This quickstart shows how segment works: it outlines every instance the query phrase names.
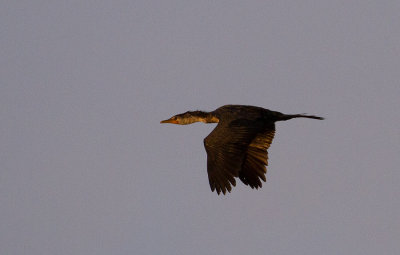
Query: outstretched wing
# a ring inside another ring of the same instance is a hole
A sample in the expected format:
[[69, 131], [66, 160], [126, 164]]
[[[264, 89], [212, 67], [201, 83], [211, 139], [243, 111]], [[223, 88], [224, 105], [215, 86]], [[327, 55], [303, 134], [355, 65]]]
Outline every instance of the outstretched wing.
[[257, 189], [262, 187], [262, 183], [261, 180], [266, 181], [266, 177], [268, 161], [268, 151], [267, 151], [271, 144], [274, 137], [275, 131], [274, 123], [272, 124], [264, 130], [264, 132], [258, 134], [251, 142], [248, 146], [245, 154], [246, 154], [239, 176], [240, 180], [245, 184]]
[[[230, 192], [232, 187], [236, 185], [235, 177], [240, 177], [245, 165], [247, 170], [243, 178], [251, 181], [247, 183], [253, 183], [252, 180], [254, 171], [254, 167], [259, 167], [259, 165], [252, 163], [255, 160], [264, 160], [266, 157], [259, 156], [262, 147], [257, 139], [265, 127], [265, 123], [259, 120], [253, 120], [240, 119], [227, 123], [219, 123], [215, 129], [204, 139], [204, 143], [207, 154], [207, 167], [210, 186], [212, 191], [216, 190], [218, 194], [223, 193]], [[248, 146], [252, 144], [250, 151]], [[249, 156], [247, 155], [254, 155], [254, 157]]]

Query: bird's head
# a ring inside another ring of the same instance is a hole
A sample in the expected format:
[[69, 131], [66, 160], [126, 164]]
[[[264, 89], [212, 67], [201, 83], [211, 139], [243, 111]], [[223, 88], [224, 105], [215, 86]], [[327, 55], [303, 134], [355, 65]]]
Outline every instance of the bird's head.
[[207, 113], [200, 111], [189, 111], [184, 113], [175, 115], [170, 118], [166, 120], [161, 121], [160, 123], [169, 123], [173, 124], [184, 125], [191, 124], [195, 122], [208, 122], [207, 119], [208, 116]]

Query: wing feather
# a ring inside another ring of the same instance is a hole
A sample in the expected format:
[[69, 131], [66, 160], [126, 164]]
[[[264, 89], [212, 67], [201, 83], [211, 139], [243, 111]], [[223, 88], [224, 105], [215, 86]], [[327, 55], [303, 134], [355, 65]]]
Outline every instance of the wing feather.
[[262, 187], [262, 184], [260, 180], [266, 181], [266, 177], [268, 161], [268, 151], [267, 151], [271, 144], [274, 137], [275, 131], [274, 125], [270, 125], [264, 132], [258, 134], [251, 142], [248, 147], [246, 151], [246, 156], [243, 162], [242, 170], [240, 171], [239, 176], [243, 183], [250, 186], [251, 188], [255, 188], [257, 189]]
[[204, 139], [204, 143], [207, 154], [207, 167], [210, 186], [212, 191], [216, 190], [218, 194], [222, 193], [231, 192], [232, 186], [236, 185], [235, 177], [239, 177], [245, 184], [255, 188], [261, 187], [261, 183], [260, 179], [264, 181], [266, 180], [265, 176], [266, 170], [265, 166], [268, 162], [267, 150], [273, 138], [274, 127], [273, 123], [266, 123], [261, 120], [255, 120], [239, 119], [228, 123], [220, 122], [214, 130]]

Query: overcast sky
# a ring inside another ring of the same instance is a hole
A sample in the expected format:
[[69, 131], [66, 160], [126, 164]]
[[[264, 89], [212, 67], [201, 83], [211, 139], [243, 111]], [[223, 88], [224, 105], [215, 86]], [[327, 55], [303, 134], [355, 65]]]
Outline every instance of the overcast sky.
[[[60, 255], [157, 254], [276, 254], [336, 255], [341, 254], [400, 254], [400, 220], [400, 1], [274, 1], [137, 1], [133, 0], [95, 1], [3, 0], [0, 6], [0, 254]], [[276, 135], [269, 152], [268, 180], [259, 191], [239, 183], [228, 196], [219, 196], [209, 188], [203, 140], [216, 125], [198, 123], [186, 126], [160, 125], [158, 121], [188, 110], [213, 110], [224, 104], [249, 104], [287, 113], [305, 113], [323, 116], [326, 120], [297, 119], [278, 123]]]

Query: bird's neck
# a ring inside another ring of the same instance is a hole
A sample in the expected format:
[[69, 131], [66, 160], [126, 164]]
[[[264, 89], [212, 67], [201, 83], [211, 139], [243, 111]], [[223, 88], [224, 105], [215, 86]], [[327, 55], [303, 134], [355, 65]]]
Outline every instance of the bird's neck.
[[219, 119], [211, 112], [195, 111], [191, 111], [193, 112], [189, 112], [191, 116], [186, 119], [187, 124], [190, 124], [195, 122], [212, 123], [218, 123], [219, 121]]

